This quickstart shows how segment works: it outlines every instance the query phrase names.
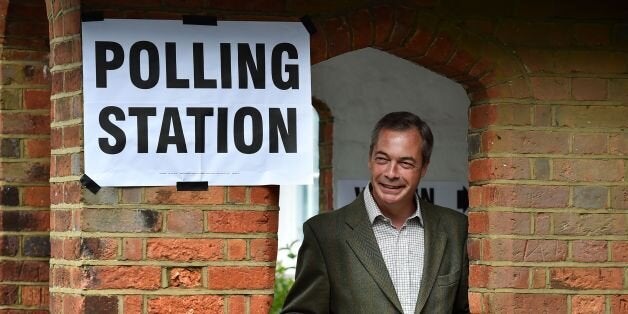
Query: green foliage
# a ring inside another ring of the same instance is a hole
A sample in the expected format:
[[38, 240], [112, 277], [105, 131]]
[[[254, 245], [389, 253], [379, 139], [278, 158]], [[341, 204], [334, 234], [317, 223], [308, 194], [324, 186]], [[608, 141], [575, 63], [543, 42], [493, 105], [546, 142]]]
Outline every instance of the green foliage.
[[[285, 273], [289, 270], [295, 267], [286, 267], [279, 261], [277, 261], [276, 266], [275, 276], [274, 293], [274, 297], [271, 309], [270, 314], [276, 314], [280, 313], [288, 293], [295, 280]], [[290, 260], [296, 258], [296, 254], [294, 253], [292, 248], [297, 241], [295, 241], [279, 249], [279, 251], [288, 251], [287, 256]]]

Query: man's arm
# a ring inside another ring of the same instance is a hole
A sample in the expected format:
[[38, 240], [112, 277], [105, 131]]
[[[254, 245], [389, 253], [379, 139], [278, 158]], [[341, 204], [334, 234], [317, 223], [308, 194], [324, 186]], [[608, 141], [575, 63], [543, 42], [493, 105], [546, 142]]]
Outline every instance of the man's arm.
[[464, 224], [465, 227], [464, 232], [465, 233], [463, 245], [461, 272], [460, 280], [454, 303], [453, 313], [458, 313], [462, 314], [470, 313], [468, 295], [468, 282], [469, 264], [467, 248], [467, 242], [468, 238], [467, 234], [468, 226], [468, 222], [469, 221], [465, 220], [467, 223]]
[[303, 226], [304, 239], [298, 253], [295, 282], [287, 296], [282, 313], [329, 313], [330, 291], [330, 286], [325, 261], [321, 251], [317, 237], [306, 221]]

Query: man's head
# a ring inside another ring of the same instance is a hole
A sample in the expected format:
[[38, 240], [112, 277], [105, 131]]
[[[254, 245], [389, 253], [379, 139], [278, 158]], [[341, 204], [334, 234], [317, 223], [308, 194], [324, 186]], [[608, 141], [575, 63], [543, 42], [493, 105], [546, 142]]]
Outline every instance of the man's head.
[[428, 125], [417, 116], [408, 112], [394, 112], [386, 115], [378, 122], [373, 130], [368, 163], [371, 174], [371, 183], [373, 197], [382, 211], [391, 211], [410, 210], [414, 203], [414, 194], [421, 178], [425, 175], [430, 158], [433, 142], [433, 136]]

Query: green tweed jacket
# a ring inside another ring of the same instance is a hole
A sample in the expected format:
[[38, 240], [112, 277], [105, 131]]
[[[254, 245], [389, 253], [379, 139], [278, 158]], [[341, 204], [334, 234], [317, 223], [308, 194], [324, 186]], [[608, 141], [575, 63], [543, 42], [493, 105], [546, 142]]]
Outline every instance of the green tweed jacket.
[[[298, 255], [295, 283], [287, 297], [282, 313], [402, 313], [402, 309], [374, 235], [366, 210], [362, 193], [354, 202], [338, 210], [313, 217], [303, 224], [304, 239]], [[421, 201], [420, 206], [424, 224], [425, 246], [424, 270], [415, 313], [469, 313], [468, 294], [468, 260], [466, 246], [468, 221], [466, 216], [450, 209], [433, 205], [427, 202]]]

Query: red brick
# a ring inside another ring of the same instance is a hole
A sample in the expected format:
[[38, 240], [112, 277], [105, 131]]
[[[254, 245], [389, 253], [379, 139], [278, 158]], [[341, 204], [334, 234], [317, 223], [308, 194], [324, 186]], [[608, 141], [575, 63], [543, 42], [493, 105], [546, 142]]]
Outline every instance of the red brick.
[[345, 20], [340, 18], [331, 18], [326, 21], [324, 26], [327, 37], [327, 47], [328, 57], [333, 57], [342, 54], [351, 50], [351, 39], [349, 26]]
[[628, 155], [628, 134], [624, 133], [609, 134], [609, 143], [609, 153], [616, 155]]
[[194, 205], [217, 204], [222, 204], [224, 201], [224, 187], [209, 187], [208, 191], [177, 191], [175, 187], [147, 187], [145, 190], [145, 202], [149, 204], [173, 204]]
[[489, 222], [488, 217], [489, 217], [487, 212], [469, 212], [468, 215], [469, 226], [468, 230], [470, 234], [484, 234], [488, 232], [488, 228]]
[[493, 234], [531, 234], [531, 214], [529, 213], [497, 212], [488, 212], [488, 233]]
[[568, 106], [565, 105], [556, 107], [555, 116], [556, 125], [562, 127], [603, 128], [624, 128], [628, 127], [628, 119], [624, 119], [628, 114], [628, 106]]
[[585, 235], [589, 236], [596, 235], [625, 235], [626, 231], [626, 218], [624, 214], [595, 214], [573, 213], [553, 213], [554, 229], [554, 234], [563, 235]]
[[555, 52], [555, 68], [557, 73], [563, 73], [612, 74], [619, 74], [624, 73], [628, 63], [625, 53], [611, 50], [565, 50]]
[[572, 78], [572, 95], [574, 99], [579, 100], [605, 100], [608, 96], [608, 85], [607, 80], [603, 79], [593, 78]]
[[203, 233], [203, 212], [199, 210], [172, 210], [167, 213], [167, 222], [166, 224], [168, 232], [189, 233]]
[[563, 208], [567, 207], [569, 200], [569, 188], [565, 186], [520, 185], [486, 185], [482, 187], [482, 205], [491, 206], [515, 207], [524, 208]]
[[275, 261], [277, 258], [277, 245], [278, 247], [277, 239], [252, 239], [250, 242], [250, 251], [251, 259], [257, 261]]
[[529, 269], [526, 267], [511, 267], [504, 266], [500, 267], [487, 267], [488, 277], [487, 288], [528, 288], [529, 273]]
[[388, 41], [394, 26], [394, 12], [390, 7], [386, 6], [380, 6], [372, 9], [373, 20], [375, 21], [375, 38], [374, 45], [378, 47], [384, 47]]
[[483, 239], [482, 247], [483, 251], [482, 256], [483, 260], [498, 261], [507, 261], [518, 262], [523, 261], [526, 247], [526, 240], [506, 239]]
[[29, 89], [24, 91], [24, 109], [50, 109], [50, 90], [35, 90]]
[[250, 300], [250, 313], [253, 314], [264, 314], [269, 313], [273, 302], [273, 298], [272, 295], [253, 295]]
[[371, 45], [373, 38], [373, 28], [370, 15], [368, 9], [362, 9], [357, 11], [350, 14], [348, 18], [349, 24], [351, 28], [352, 38], [353, 42], [351, 47], [355, 50], [367, 47]]
[[546, 288], [546, 269], [542, 268], [534, 268], [530, 271], [532, 272], [532, 277], [531, 288], [536, 289], [541, 289]]
[[247, 244], [245, 240], [239, 239], [228, 239], [227, 242], [227, 258], [230, 260], [242, 260], [246, 259], [247, 255]]
[[163, 314], [178, 313], [183, 309], [190, 313], [223, 313], [224, 309], [224, 300], [222, 296], [210, 295], [202, 295], [182, 296], [176, 295], [178, 296], [161, 296], [148, 299], [148, 313], [155, 314]]
[[202, 286], [201, 277], [201, 268], [197, 267], [192, 267], [184, 268], [180, 267], [176, 267], [169, 270], [169, 287], [193, 288]]
[[9, 305], [16, 304], [18, 300], [18, 295], [19, 291], [17, 285], [0, 285], [0, 305]]
[[186, 261], [197, 261], [201, 260], [208, 261], [214, 261], [223, 259], [223, 253], [224, 241], [221, 239], [174, 239], [155, 238], [151, 239], [147, 239], [147, 247], [146, 252], [147, 258], [161, 260]]
[[484, 128], [491, 125], [509, 125], [520, 126], [531, 125], [531, 111], [533, 107], [528, 105], [515, 105], [511, 104], [493, 105], [486, 105], [474, 106], [470, 108], [470, 126], [473, 128]]
[[[325, 60], [327, 60], [328, 56], [327, 51], [327, 40], [323, 31], [319, 31], [310, 36], [310, 52], [311, 64], [313, 65]], [[317, 29], [322, 29], [322, 26], [315, 20], [314, 22]]]
[[51, 210], [50, 231], [69, 231], [72, 224], [72, 214], [70, 211], [62, 210]]
[[608, 260], [608, 245], [607, 241], [593, 240], [577, 240], [572, 242], [572, 257], [574, 261], [579, 262], [604, 262]]
[[123, 241], [123, 248], [122, 255], [124, 259], [133, 260], [141, 260], [143, 253], [142, 254], [143, 240], [140, 238], [125, 238]]
[[[212, 8], [217, 9], [231, 10], [244, 11], [252, 11], [271, 12], [284, 11], [285, 6], [285, 2], [278, 0], [265, 0], [243, 1], [244, 2], [225, 0], [216, 0], [211, 3]], [[173, 3], [178, 3], [181, 1], [173, 1]]]
[[447, 67], [452, 69], [452, 71], [466, 74], [470, 69], [476, 60], [477, 59], [467, 52], [462, 50], [457, 50], [453, 55], [447, 63]]
[[228, 203], [239, 203], [241, 204], [246, 202], [246, 200], [247, 188], [242, 186], [231, 186], [227, 188], [228, 190]]
[[512, 293], [495, 293], [490, 298], [490, 308], [489, 313], [537, 313], [540, 308], [547, 313], [567, 313], [567, 295], [551, 294], [526, 294], [520, 293], [516, 294]]
[[27, 206], [46, 207], [50, 206], [50, 187], [46, 186], [41, 187], [27, 187], [23, 188], [22, 192], [23, 198], [23, 205]]
[[559, 23], [553, 22], [526, 22], [518, 20], [507, 19], [500, 23], [495, 31], [495, 35], [500, 41], [510, 45], [523, 46], [563, 47], [569, 45], [570, 29]]
[[623, 160], [598, 160], [576, 159], [558, 159], [553, 162], [554, 166], [553, 177], [554, 180], [567, 181], [573, 182], [580, 181], [588, 182], [605, 181], [622, 181], [624, 178], [624, 165]]
[[610, 297], [611, 299], [611, 312], [609, 313], [615, 314], [619, 314], [628, 313], [628, 294], [625, 294], [621, 295], [615, 295]]
[[533, 94], [536, 99], [543, 100], [566, 100], [570, 98], [570, 87], [569, 80], [564, 78], [554, 77], [531, 77], [530, 80], [532, 87]]
[[25, 134], [32, 135], [41, 134], [45, 135], [50, 133], [50, 116], [47, 114], [32, 113], [34, 114], [24, 112], [14, 113], [4, 112], [0, 117], [0, 123], [2, 127], [3, 134]]
[[605, 310], [605, 296], [590, 296], [576, 295], [572, 297], [572, 313], [575, 314], [603, 313]]
[[548, 72], [552, 72], [554, 69], [554, 61], [553, 50], [545, 49], [534, 49], [522, 48], [518, 50], [518, 54], [521, 58], [524, 66], [528, 73]]
[[505, 130], [499, 130], [497, 131], [487, 131], [482, 134], [482, 152], [526, 153], [541, 154], [565, 154], [569, 152], [569, 144], [570, 134], [559, 132], [537, 131]]
[[21, 232], [34, 231], [49, 231], [50, 223], [50, 210], [29, 210], [25, 211], [19, 210], [16, 211], [12, 210], [4, 210], [0, 212], [0, 226], [2, 226], [2, 231], [17, 231]]
[[67, 148], [74, 147], [80, 147], [82, 144], [82, 126], [78, 125], [74, 126], [68, 126], [63, 129], [63, 146]]
[[628, 209], [628, 186], [618, 186], [611, 188], [611, 207], [615, 209]]
[[604, 24], [582, 23], [578, 23], [573, 26], [573, 35], [575, 39], [577, 44], [588, 46], [604, 46], [609, 44], [610, 40], [611, 30], [609, 25]]
[[250, 200], [252, 204], [277, 205], [278, 205], [279, 201], [279, 186], [275, 185], [271, 185], [269, 186], [261, 186], [251, 187], [251, 191]]
[[123, 302], [124, 310], [123, 314], [142, 314], [142, 302], [143, 304], [142, 296], [138, 295], [130, 295], [128, 296], [124, 296], [123, 298]]
[[534, 234], [539, 235], [546, 235], [551, 233], [551, 215], [544, 213], [538, 213], [535, 220], [535, 225]]
[[415, 22], [417, 18], [417, 12], [413, 9], [405, 7], [407, 8], [399, 8], [395, 9], [395, 21], [394, 25], [387, 47], [399, 47], [413, 30], [416, 26], [415, 27]]
[[278, 227], [278, 211], [208, 211], [207, 216], [208, 232], [226, 232], [241, 233], [264, 232], [276, 232]]
[[80, 218], [79, 223], [82, 231], [107, 232], [156, 232], [161, 230], [162, 220], [162, 213], [159, 211], [147, 209], [97, 208], [89, 208], [79, 211]]
[[429, 63], [425, 65], [434, 64], [441, 65], [447, 63], [450, 59], [452, 55], [455, 51], [455, 47], [453, 42], [451, 38], [445, 35], [438, 35], [428, 49], [425, 56], [421, 58]]
[[151, 290], [158, 289], [161, 284], [161, 268], [157, 266], [92, 266], [87, 268], [83, 271], [82, 278], [83, 284], [86, 288], [95, 289], [140, 289]]
[[471, 264], [469, 267], [469, 286], [476, 288], [486, 288], [488, 284], [488, 280], [490, 269], [491, 267], [483, 265], [478, 265]]
[[50, 157], [50, 139], [27, 139], [23, 142], [25, 142], [26, 156], [29, 158], [35, 158]]
[[551, 107], [547, 105], [537, 105], [533, 107], [534, 109], [534, 118], [533, 125], [536, 126], [544, 126], [548, 127], [552, 125], [552, 116]]
[[594, 133], [590, 134], [575, 134], [573, 138], [573, 152], [577, 154], [603, 154], [607, 153], [607, 134]]
[[244, 266], [240, 267], [232, 266], [226, 267], [208, 267], [208, 289], [272, 289], [274, 282], [274, 267], [265, 267]]
[[22, 305], [29, 306], [48, 307], [49, 303], [49, 295], [48, 286], [22, 286], [21, 291], [21, 295]]
[[47, 282], [49, 279], [49, 271], [48, 261], [21, 261], [5, 260], [0, 262], [0, 281], [14, 281], [37, 282]]
[[590, 268], [555, 268], [550, 270], [550, 280], [551, 288], [556, 289], [574, 289], [578, 290], [595, 289], [623, 289], [623, 268], [598, 268], [592, 267]]
[[229, 314], [237, 314], [246, 313], [246, 297], [241, 295], [236, 295], [234, 296], [229, 296], [228, 298], [228, 302]]
[[472, 160], [469, 164], [469, 182], [497, 179], [530, 179], [530, 166], [528, 158], [491, 158], [489, 159], [480, 159]]
[[628, 241], [615, 241], [611, 242], [611, 261], [618, 262], [628, 262]]
[[562, 240], [525, 240], [525, 250], [523, 260], [527, 262], [550, 262], [565, 261], [567, 256], [568, 248], [567, 242]]
[[470, 291], [468, 296], [469, 300], [469, 304], [470, 312], [473, 313], [485, 313], [485, 307], [486, 309], [488, 308], [483, 306], [486, 302], [485, 299], [481, 293], [471, 292]]

